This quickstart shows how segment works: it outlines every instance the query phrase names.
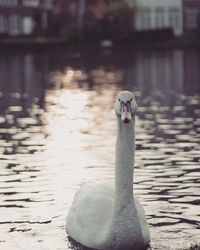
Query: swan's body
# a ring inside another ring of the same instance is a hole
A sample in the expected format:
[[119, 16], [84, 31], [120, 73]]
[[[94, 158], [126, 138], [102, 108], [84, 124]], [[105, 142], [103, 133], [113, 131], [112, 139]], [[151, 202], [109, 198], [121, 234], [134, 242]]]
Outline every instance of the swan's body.
[[115, 180], [115, 190], [109, 185], [96, 182], [91, 182], [83, 184], [75, 196], [74, 200], [67, 217], [67, 231], [70, 237], [81, 244], [94, 249], [119, 249], [130, 249], [139, 250], [144, 249], [150, 240], [150, 235], [148, 226], [143, 208], [133, 194], [133, 176], [134, 156], [135, 142], [134, 129], [136, 105], [135, 99], [131, 93], [127, 91], [122, 91], [118, 96], [116, 100], [115, 107], [118, 123], [118, 129], [116, 147]]

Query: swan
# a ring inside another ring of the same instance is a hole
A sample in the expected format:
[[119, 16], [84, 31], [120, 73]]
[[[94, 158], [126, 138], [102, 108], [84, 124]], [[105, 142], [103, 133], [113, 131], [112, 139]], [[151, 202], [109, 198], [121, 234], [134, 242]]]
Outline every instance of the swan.
[[138, 250], [144, 249], [150, 241], [150, 233], [143, 208], [133, 193], [134, 154], [135, 152], [135, 115], [137, 108], [136, 100], [131, 92], [127, 91], [122, 91], [116, 96], [115, 107], [115, 111], [117, 119], [117, 133], [116, 148], [115, 171], [115, 188], [107, 184], [94, 181], [83, 183], [78, 191], [75, 195], [74, 199], [66, 219], [66, 229], [68, 236], [80, 244], [89, 248], [106, 250], [110, 249], [115, 250], [133, 249]]

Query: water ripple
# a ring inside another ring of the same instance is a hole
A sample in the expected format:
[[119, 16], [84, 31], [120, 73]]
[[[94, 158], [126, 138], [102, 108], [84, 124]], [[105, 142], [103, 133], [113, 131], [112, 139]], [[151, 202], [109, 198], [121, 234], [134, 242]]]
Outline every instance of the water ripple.
[[[0, 203], [1, 210], [0, 219], [1, 246], [5, 249], [27, 249], [25, 242], [29, 241], [31, 249], [67, 249], [67, 242], [65, 230], [65, 218], [75, 192], [83, 181], [90, 179], [105, 180], [113, 184], [114, 147], [116, 130], [115, 117], [113, 110], [113, 104], [116, 93], [122, 88], [127, 88], [134, 91], [139, 107], [136, 119], [136, 159], [134, 189], [145, 209], [151, 232], [152, 239], [151, 250], [180, 249], [199, 241], [200, 219], [199, 207], [200, 203], [200, 151], [199, 147], [200, 141], [200, 98], [197, 94], [198, 86], [194, 84], [189, 88], [185, 84], [186, 93], [180, 76], [174, 70], [167, 78], [165, 69], [177, 60], [181, 59], [183, 55], [180, 51], [155, 53], [149, 52], [144, 53], [138, 52], [132, 61], [122, 54], [115, 54], [116, 58], [111, 60], [110, 65], [105, 60], [103, 65], [95, 60], [91, 66], [89, 58], [81, 67], [80, 56], [54, 54], [53, 60], [43, 58], [45, 63], [41, 63], [41, 55], [30, 54], [9, 56], [4, 60], [0, 58], [0, 73], [7, 59], [14, 65], [16, 77], [18, 83], [25, 79], [29, 79], [25, 84], [29, 85], [24, 93], [24, 87], [19, 87], [15, 81], [0, 92]], [[153, 62], [159, 65], [159, 72], [152, 71], [157, 74], [157, 82], [153, 82], [152, 73], [146, 68]], [[17, 70], [25, 62], [29, 64], [29, 77], [24, 69]], [[51, 83], [44, 83], [44, 75], [48, 78], [52, 76]], [[141, 65], [145, 65], [145, 74]], [[164, 57], [164, 64], [159, 62]], [[54, 59], [59, 65], [54, 66]], [[127, 61], [127, 66], [121, 63]], [[176, 75], [175, 80], [170, 75]], [[33, 81], [35, 76], [39, 81]], [[191, 52], [192, 57], [197, 56]], [[37, 69], [41, 68], [41, 74]], [[1, 79], [2, 85], [5, 81]]]

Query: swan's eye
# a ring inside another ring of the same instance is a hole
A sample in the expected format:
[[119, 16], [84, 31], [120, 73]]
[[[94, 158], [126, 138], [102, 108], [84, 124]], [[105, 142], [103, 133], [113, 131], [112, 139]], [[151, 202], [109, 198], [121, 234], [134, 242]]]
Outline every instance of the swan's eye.
[[130, 106], [132, 101], [132, 97], [131, 99], [127, 101], [127, 105], [129, 105]]

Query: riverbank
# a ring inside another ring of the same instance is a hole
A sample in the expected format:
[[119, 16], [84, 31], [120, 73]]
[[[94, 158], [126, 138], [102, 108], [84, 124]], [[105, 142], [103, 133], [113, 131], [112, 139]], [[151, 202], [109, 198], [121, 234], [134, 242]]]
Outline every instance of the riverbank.
[[60, 47], [68, 49], [80, 49], [87, 50], [103, 48], [124, 49], [176, 49], [193, 48], [200, 49], [200, 37], [195, 37], [187, 36], [189, 37], [183, 36], [185, 37], [173, 37], [169, 39], [156, 40], [152, 39], [148, 40], [144, 39], [139, 40], [127, 39], [128, 38], [123, 39], [109, 40], [111, 41], [108, 45], [104, 44], [101, 40], [92, 41], [88, 39], [71, 39], [71, 40], [63, 38], [42, 38], [44, 37], [38, 38], [0, 38], [0, 49], [8, 48], [11, 49], [26, 49], [24, 48], [33, 49], [43, 49], [48, 48]]

